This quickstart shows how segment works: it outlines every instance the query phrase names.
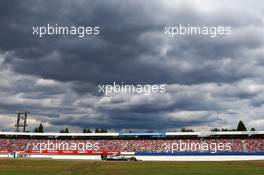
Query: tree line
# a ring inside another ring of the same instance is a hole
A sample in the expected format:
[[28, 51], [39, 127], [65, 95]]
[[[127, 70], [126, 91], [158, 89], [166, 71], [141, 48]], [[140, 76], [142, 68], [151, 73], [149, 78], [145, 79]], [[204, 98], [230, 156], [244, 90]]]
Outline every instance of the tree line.
[[[107, 129], [103, 128], [97, 128], [94, 130], [92, 130], [88, 128], [84, 128], [82, 132], [83, 133], [107, 133], [108, 131]], [[44, 127], [42, 123], [40, 123], [39, 126], [34, 128], [33, 132], [38, 133], [44, 133]], [[63, 133], [70, 133], [69, 129], [67, 128], [61, 130], [58, 132]]]
[[[230, 129], [224, 128], [221, 129], [217, 128], [212, 129], [211, 131], [248, 131], [248, 130], [243, 122], [243, 121], [240, 120], [238, 123], [237, 128]], [[256, 131], [256, 129], [255, 128], [251, 128], [250, 131]]]
[[[248, 130], [243, 122], [244, 121], [239, 121], [237, 127], [232, 129], [224, 128], [215, 128], [211, 129], [212, 132], [223, 131], [246, 131]], [[83, 128], [82, 134], [83, 133], [107, 133], [108, 131], [107, 129], [103, 128], [97, 128], [94, 130], [92, 130], [88, 128]], [[42, 123], [40, 123], [39, 126], [34, 129], [33, 132], [38, 133], [44, 133], [44, 127]], [[181, 132], [194, 132], [194, 130], [193, 129], [185, 128], [181, 128]], [[67, 128], [66, 128], [59, 131], [61, 133], [70, 133], [69, 129]], [[250, 131], [256, 131], [256, 129], [255, 128], [251, 128]], [[152, 132], [154, 131], [150, 131], [148, 132]]]

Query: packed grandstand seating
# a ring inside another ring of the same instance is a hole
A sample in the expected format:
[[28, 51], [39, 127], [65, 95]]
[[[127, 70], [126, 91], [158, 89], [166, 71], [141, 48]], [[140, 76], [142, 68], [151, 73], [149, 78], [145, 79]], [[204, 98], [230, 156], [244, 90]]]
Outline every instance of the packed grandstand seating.
[[[201, 145], [205, 147], [209, 145], [208, 151], [212, 151], [217, 145], [223, 148], [221, 149], [217, 149], [216, 152], [264, 152], [264, 139], [251, 138], [241, 139], [210, 139], [206, 138], [200, 139], [183, 139], [185, 140], [177, 139], [133, 139], [129, 140], [121, 139], [97, 139], [99, 140], [91, 139], [78, 139], [80, 140], [72, 139], [65, 140], [59, 139], [12, 139], [0, 138], [0, 151], [7, 150], [25, 151], [29, 150], [33, 150], [37, 148], [42, 150], [46, 149], [50, 149], [63, 150], [86, 149], [94, 151], [105, 151], [140, 152], [169, 152], [168, 148], [174, 147], [174, 151], [179, 152], [183, 151], [188, 152], [201, 151]], [[198, 145], [197, 149], [187, 148], [190, 144], [194, 145]], [[40, 148], [42, 143], [44, 145], [49, 145], [49, 147], [45, 147]], [[225, 148], [225, 145], [228, 145], [230, 149]], [[86, 148], [84, 144], [88, 144], [89, 144]], [[184, 147], [186, 149], [180, 149], [180, 147]], [[53, 146], [57, 143], [57, 147]], [[204, 148], [203, 151], [207, 151]]]

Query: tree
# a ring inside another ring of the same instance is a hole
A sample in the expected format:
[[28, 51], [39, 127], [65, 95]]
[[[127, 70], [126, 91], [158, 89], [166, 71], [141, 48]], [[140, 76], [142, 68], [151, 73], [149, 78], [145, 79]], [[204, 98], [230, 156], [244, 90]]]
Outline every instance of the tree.
[[44, 128], [42, 124], [41, 122], [39, 126], [35, 128], [33, 132], [38, 133], [43, 133], [44, 132]]
[[88, 128], [84, 128], [83, 131], [83, 133], [91, 133], [91, 130]]
[[32, 132], [37, 133], [38, 132], [38, 128], [37, 127], [33, 129], [35, 130]]
[[251, 128], [251, 131], [256, 131], [256, 129], [255, 128]]
[[99, 133], [99, 129], [97, 127], [95, 130], [95, 133]]
[[194, 132], [194, 130], [185, 128], [183, 128], [182, 127], [181, 132]]
[[44, 128], [41, 122], [38, 128], [38, 132], [41, 133], [45, 132], [44, 131]]
[[216, 128], [210, 130], [213, 132], [216, 132], [221, 130], [217, 128]]
[[69, 133], [69, 129], [67, 128], [60, 130], [60, 133]]
[[240, 120], [237, 127], [237, 131], [247, 131], [247, 129], [242, 121]]
[[221, 131], [237, 131], [237, 129], [234, 129], [222, 128]]
[[103, 133], [107, 133], [107, 129], [101, 128], [102, 129], [97, 132]]
[[65, 130], [65, 133], [69, 133], [69, 129], [67, 127]]

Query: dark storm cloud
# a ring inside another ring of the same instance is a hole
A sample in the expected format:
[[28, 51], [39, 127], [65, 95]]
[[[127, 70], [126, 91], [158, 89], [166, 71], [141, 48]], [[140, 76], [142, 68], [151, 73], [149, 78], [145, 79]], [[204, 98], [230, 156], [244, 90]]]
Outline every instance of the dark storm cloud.
[[[12, 66], [15, 71], [22, 73], [37, 75], [42, 77], [60, 80], [61, 81], [91, 81], [95, 83], [99, 82], [103, 83], [114, 79], [118, 81], [119, 79], [126, 80], [125, 74], [130, 77], [134, 70], [129, 71], [124, 68], [129, 64], [133, 67], [139, 65], [136, 60], [138, 54], [147, 53], [150, 48], [137, 41], [137, 36], [153, 26], [150, 21], [146, 24], [148, 18], [144, 13], [139, 6], [138, 11], [135, 6], [133, 12], [129, 10], [129, 4], [121, 3], [122, 8], [116, 9], [114, 4], [118, 5], [119, 1], [98, 3], [94, 1], [75, 3], [70, 2], [62, 3], [47, 3], [40, 1], [35, 2], [29, 1], [23, 1], [13, 5], [18, 7], [21, 3], [21, 7], [17, 13], [18, 18], [15, 17], [12, 10], [7, 10], [2, 26], [1, 32], [7, 42], [2, 42], [4, 51], [13, 51], [5, 61]], [[31, 36], [31, 30], [32, 26], [39, 25], [45, 25], [48, 23], [54, 23], [73, 25], [99, 25], [102, 31], [100, 37], [93, 39], [79, 39], [75, 38], [67, 39], [57, 37], [45, 39], [41, 39]], [[142, 65], [142, 70], [146, 70], [147, 65]], [[11, 36], [18, 36], [21, 35], [21, 38], [14, 38]], [[118, 76], [124, 72], [124, 78]], [[56, 70], [62, 70], [60, 73]]]
[[[0, 84], [1, 96], [0, 109], [2, 113], [9, 114], [13, 111], [30, 109], [39, 121], [48, 121], [55, 126], [71, 125], [81, 127], [91, 127], [153, 129], [163, 129], [190, 126], [210, 125], [225, 123], [233, 124], [236, 120], [224, 117], [241, 115], [238, 110], [242, 105], [245, 112], [252, 111], [256, 120], [260, 118], [258, 111], [262, 111], [263, 101], [263, 89], [259, 87], [263, 82], [263, 10], [259, 0], [249, 5], [245, 0], [238, 3], [226, 3], [216, 2], [217, 6], [206, 1], [201, 1], [197, 4], [189, 1], [173, 1], [169, 2], [157, 1], [120, 1], [116, 0], [106, 1], [75, 1], [61, 0], [53, 2], [28, 0], [24, 1], [0, 1], [0, 53], [2, 57], [0, 77], [7, 82]], [[154, 96], [140, 98], [133, 93], [123, 97], [119, 94], [113, 97], [106, 97], [98, 94], [97, 84], [111, 84], [115, 81], [131, 84], [168, 84], [168, 92], [158, 97]], [[176, 25], [181, 24], [188, 25], [223, 25], [232, 27], [232, 35], [213, 38], [201, 36], [184, 36], [172, 39], [163, 35], [164, 27], [168, 25]], [[32, 35], [32, 26], [45, 26], [49, 23], [70, 26], [100, 26], [100, 35], [91, 37], [80, 38], [57, 36], [39, 37]], [[185, 119], [177, 118], [181, 111], [188, 111]], [[215, 116], [217, 112], [222, 113], [222, 119]], [[243, 83], [243, 79], [250, 80]], [[251, 119], [245, 116], [245, 120]]]
[[[198, 23], [212, 25], [218, 22], [223, 25], [240, 26], [245, 27], [244, 23], [235, 22], [232, 16], [224, 16], [213, 14], [206, 17], [192, 6], [177, 6], [175, 11], [170, 11], [166, 12], [161, 2], [138, 1], [134, 2], [130, 1], [123, 2], [119, 1], [102, 1], [98, 2], [92, 1], [74, 3], [71, 1], [48, 3], [41, 1], [20, 1], [11, 5], [2, 4], [1, 8], [8, 7], [4, 11], [1, 32], [5, 41], [1, 49], [7, 51], [11, 51], [10, 56], [6, 58], [5, 63], [10, 65], [16, 72], [33, 75], [60, 81], [75, 81], [75, 85], [79, 82], [87, 82], [95, 84], [101, 83], [110, 83], [114, 81], [132, 83], [181, 83], [188, 84], [208, 82], [229, 82], [238, 80], [244, 77], [250, 76], [250, 74], [244, 75], [238, 72], [233, 68], [226, 73], [216, 69], [217, 65], [206, 64], [206, 61], [216, 59], [220, 60], [226, 57], [231, 57], [235, 59], [240, 56], [238, 52], [240, 48], [249, 47], [258, 47], [261, 42], [257, 34], [253, 34], [249, 37], [241, 40], [234, 37], [221, 39], [185, 38], [168, 43], [172, 46], [164, 56], [159, 55], [161, 49], [164, 42], [163, 30], [165, 25], [171, 24], [177, 24], [180, 22], [194, 24]], [[41, 25], [45, 25], [48, 23], [65, 25], [97, 25], [101, 27], [101, 33], [99, 37], [88, 38], [84, 39], [74, 38], [52, 37], [40, 39], [30, 34], [32, 26]], [[194, 64], [190, 70], [184, 71], [177, 69], [177, 65], [171, 67], [163, 62], [164, 58], [176, 63], [182, 59]], [[154, 32], [159, 38], [155, 39], [155, 36], [143, 37], [150, 32]], [[152, 14], [153, 10], [160, 10], [159, 16]], [[13, 6], [19, 10], [14, 14]], [[148, 57], [149, 61], [146, 62], [142, 57]], [[196, 67], [196, 62], [202, 65]], [[86, 91], [91, 91], [88, 87]], [[168, 18], [171, 14], [172, 18]]]

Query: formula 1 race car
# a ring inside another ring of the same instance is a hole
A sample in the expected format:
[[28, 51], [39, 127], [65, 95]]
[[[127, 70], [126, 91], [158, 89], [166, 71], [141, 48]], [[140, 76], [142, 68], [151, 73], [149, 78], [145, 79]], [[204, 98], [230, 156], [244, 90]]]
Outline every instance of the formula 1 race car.
[[115, 154], [109, 155], [102, 154], [101, 157], [102, 160], [109, 161], [136, 161], [138, 160], [134, 157], [127, 157]]

